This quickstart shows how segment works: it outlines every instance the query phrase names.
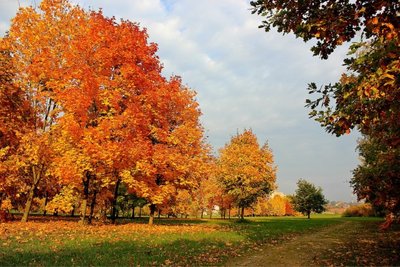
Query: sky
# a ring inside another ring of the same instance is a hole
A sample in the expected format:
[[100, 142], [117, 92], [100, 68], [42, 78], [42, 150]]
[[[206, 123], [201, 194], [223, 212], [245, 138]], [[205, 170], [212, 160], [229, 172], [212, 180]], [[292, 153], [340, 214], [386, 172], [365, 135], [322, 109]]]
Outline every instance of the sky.
[[[356, 201], [349, 183], [353, 170], [359, 162], [356, 147], [359, 134], [355, 133], [338, 138], [326, 132], [319, 124], [308, 117], [309, 110], [303, 106], [308, 97], [307, 84], [315, 81], [319, 86], [337, 81], [345, 69], [342, 65], [347, 51], [347, 46], [341, 47], [325, 61], [313, 56], [310, 50], [312, 43], [306, 43], [290, 34], [284, 35], [273, 30], [267, 33], [257, 27], [264, 18], [251, 14], [249, 0], [122, 0], [69, 0], [86, 9], [102, 9], [106, 16], [126, 19], [138, 23], [148, 31], [150, 41], [158, 44], [158, 55], [164, 67], [163, 76], [177, 75], [182, 77], [183, 83], [197, 92], [197, 99], [203, 114], [201, 119], [210, 143], [216, 152], [228, 142], [233, 135], [246, 129], [252, 129], [261, 144], [268, 142], [273, 152], [275, 161], [278, 168], [277, 175], [278, 190], [286, 194], [293, 194], [296, 188], [296, 182], [301, 178], [321, 187], [327, 199], [333, 201]], [[0, 0], [0, 33], [2, 37], [9, 27], [11, 18], [15, 16], [19, 6], [38, 5], [41, 0]]]

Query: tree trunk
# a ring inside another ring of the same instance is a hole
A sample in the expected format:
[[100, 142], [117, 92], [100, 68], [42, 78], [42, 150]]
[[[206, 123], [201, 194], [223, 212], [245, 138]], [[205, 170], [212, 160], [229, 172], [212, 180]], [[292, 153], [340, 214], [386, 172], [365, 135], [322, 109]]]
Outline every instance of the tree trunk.
[[71, 212], [71, 217], [74, 217], [75, 213], [75, 205], [73, 205], [73, 208]]
[[116, 182], [116, 184], [114, 190], [114, 197], [112, 203], [112, 210], [111, 219], [113, 224], [115, 224], [117, 209], [117, 203], [118, 191], [120, 183], [120, 179], [118, 178]]
[[240, 217], [242, 221], [244, 218], [244, 209], [245, 209], [243, 205], [241, 208], [241, 214]]
[[105, 223], [106, 221], [107, 223], [107, 211], [105, 207], [107, 207], [107, 200], [103, 200], [103, 207], [100, 211], [100, 220]]
[[229, 206], [228, 213], [228, 218], [230, 221], [231, 213], [231, 206]]
[[[221, 211], [221, 220], [222, 218], [225, 219], [225, 208], [222, 208]], [[220, 206], [224, 207], [224, 201], [222, 197], [222, 205]]]
[[135, 219], [135, 206], [133, 206], [132, 209], [132, 214], [131, 218], [132, 220]]
[[87, 223], [86, 219], [86, 215], [87, 203], [88, 202], [87, 198], [85, 198], [82, 200], [81, 207], [81, 215], [80, 222], [81, 224], [85, 224]]
[[158, 219], [160, 219], [161, 215], [161, 209], [158, 209]]
[[46, 216], [47, 212], [46, 208], [48, 201], [48, 194], [46, 191], [45, 196], [45, 200], [44, 205], [43, 216]]
[[201, 219], [203, 219], [204, 213], [204, 209], [201, 209]]
[[25, 206], [25, 208], [21, 222], [27, 222], [29, 213], [32, 205], [32, 203], [34, 196], [34, 192], [35, 188], [32, 186], [29, 191], [27, 200]]
[[90, 176], [89, 172], [86, 172], [85, 178], [83, 181], [84, 188], [84, 192], [83, 199], [81, 205], [81, 216], [80, 223], [85, 224], [86, 222], [86, 214], [87, 204], [89, 196], [89, 190]]
[[31, 187], [28, 193], [28, 196], [27, 201], [25, 207], [24, 213], [22, 217], [21, 222], [27, 222], [28, 218], [32, 205], [35, 190], [40, 181], [44, 170], [44, 166], [43, 165], [39, 168], [39, 170], [37, 166], [32, 166], [32, 174], [33, 182]]
[[94, 212], [95, 205], [96, 203], [97, 191], [95, 191], [94, 190], [93, 195], [90, 206], [90, 211], [88, 219], [88, 224], [91, 224], [92, 222], [92, 220]]
[[142, 206], [140, 206], [139, 209], [139, 218], [143, 217], [142, 216]]
[[154, 221], [154, 216], [156, 208], [156, 205], [155, 204], [151, 204], [150, 206], [150, 210], [149, 223], [147, 224], [152, 225], [153, 225]]
[[310, 219], [310, 215], [311, 211], [307, 211], [307, 218]]
[[210, 207], [210, 219], [212, 219], [212, 209]]

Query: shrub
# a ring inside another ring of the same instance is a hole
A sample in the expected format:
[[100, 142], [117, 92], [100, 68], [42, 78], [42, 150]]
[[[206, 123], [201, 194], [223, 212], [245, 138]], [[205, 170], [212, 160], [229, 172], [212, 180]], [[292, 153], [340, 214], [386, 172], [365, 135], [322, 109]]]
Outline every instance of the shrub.
[[366, 203], [355, 206], [352, 206], [348, 208], [343, 212], [342, 216], [345, 217], [370, 217], [375, 216], [375, 212], [373, 208], [370, 204]]

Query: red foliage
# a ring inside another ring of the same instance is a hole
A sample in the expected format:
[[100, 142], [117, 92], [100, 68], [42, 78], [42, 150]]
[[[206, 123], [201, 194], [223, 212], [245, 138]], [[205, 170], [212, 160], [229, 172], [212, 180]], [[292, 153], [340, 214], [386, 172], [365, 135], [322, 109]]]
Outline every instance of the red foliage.
[[285, 215], [289, 216], [293, 216], [295, 213], [295, 212], [291, 204], [288, 200], [286, 200], [285, 205]]

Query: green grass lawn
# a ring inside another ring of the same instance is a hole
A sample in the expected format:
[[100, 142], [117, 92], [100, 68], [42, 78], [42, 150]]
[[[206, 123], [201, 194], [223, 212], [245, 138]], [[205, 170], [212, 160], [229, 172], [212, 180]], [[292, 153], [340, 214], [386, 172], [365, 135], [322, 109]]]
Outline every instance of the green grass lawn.
[[380, 219], [365, 219], [342, 218], [335, 216], [320, 215], [308, 220], [303, 217], [280, 217], [250, 218], [244, 221], [230, 220], [164, 219], [158, 220], [154, 226], [149, 226], [139, 221], [135, 223], [122, 221], [117, 225], [102, 225], [84, 226], [77, 223], [68, 221], [30, 222], [25, 224], [18, 222], [0, 224], [0, 266], [20, 265], [49, 266], [74, 265], [84, 266], [125, 265], [139, 265], [143, 266], [156, 265], [216, 265], [221, 264], [229, 257], [243, 254], [267, 242], [279, 242], [298, 234], [339, 223], [345, 220], [369, 220], [376, 221]]

